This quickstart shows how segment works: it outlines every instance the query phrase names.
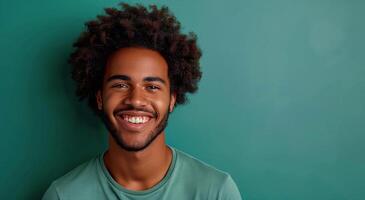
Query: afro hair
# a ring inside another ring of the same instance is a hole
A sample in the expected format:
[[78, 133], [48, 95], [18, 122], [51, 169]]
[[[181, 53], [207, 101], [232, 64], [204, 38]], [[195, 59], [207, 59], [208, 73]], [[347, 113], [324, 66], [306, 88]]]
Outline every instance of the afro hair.
[[176, 93], [176, 105], [183, 104], [187, 101], [186, 92], [193, 93], [197, 91], [199, 82], [201, 75], [199, 60], [201, 56], [201, 51], [197, 45], [197, 38], [195, 34], [191, 32], [187, 34], [181, 33], [181, 27], [179, 22], [166, 6], [159, 8], [155, 5], [151, 5], [147, 7], [139, 4], [131, 5], [124, 3], [120, 3], [120, 9], [112, 8], [105, 8], [105, 15], [98, 15], [96, 19], [85, 23], [86, 29], [74, 44], [75, 50], [70, 56], [69, 62], [72, 66], [72, 78], [76, 83], [76, 94], [80, 100], [88, 99], [88, 103], [92, 110], [98, 114], [96, 99], [96, 92], [101, 89], [103, 80], [104, 70], [108, 59], [113, 53], [122, 48], [135, 47], [140, 47], [150, 49], [159, 52], [166, 61], [168, 65], [168, 74], [171, 85], [170, 92]]

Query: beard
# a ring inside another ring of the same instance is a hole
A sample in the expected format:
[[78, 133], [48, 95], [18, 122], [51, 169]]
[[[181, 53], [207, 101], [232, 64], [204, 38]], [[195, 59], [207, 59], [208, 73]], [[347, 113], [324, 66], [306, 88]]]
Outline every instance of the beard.
[[[142, 143], [136, 144], [128, 144], [123, 138], [115, 125], [113, 125], [112, 121], [108, 116], [104, 109], [103, 111], [102, 109], [102, 113], [101, 117], [104, 124], [111, 135], [118, 145], [123, 149], [127, 151], [134, 152], [141, 151], [145, 149], [147, 147], [163, 132], [167, 125], [169, 116], [169, 110], [168, 108], [166, 113], [162, 118], [162, 119], [155, 128], [155, 129], [151, 131], [148, 135], [146, 140]], [[131, 107], [128, 108], [123, 110], [142, 110]], [[153, 115], [156, 116], [156, 114]]]

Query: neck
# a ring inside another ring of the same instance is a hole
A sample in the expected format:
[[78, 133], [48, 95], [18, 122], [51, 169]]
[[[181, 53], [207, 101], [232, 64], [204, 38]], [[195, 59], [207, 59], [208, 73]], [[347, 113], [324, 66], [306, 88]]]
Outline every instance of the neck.
[[104, 162], [106, 167], [114, 180], [125, 188], [131, 190], [145, 190], [152, 187], [162, 180], [167, 172], [172, 160], [172, 151], [165, 143], [165, 134], [161, 133], [150, 145], [141, 151], [133, 152], [124, 150], [118, 145], [109, 133], [109, 148], [104, 157]]

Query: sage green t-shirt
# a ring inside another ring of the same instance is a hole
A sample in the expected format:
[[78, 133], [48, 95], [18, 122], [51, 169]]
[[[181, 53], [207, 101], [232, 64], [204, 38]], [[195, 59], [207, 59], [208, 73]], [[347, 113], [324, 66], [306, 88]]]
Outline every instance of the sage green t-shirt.
[[104, 153], [87, 162], [79, 166], [62, 177], [54, 181], [43, 196], [43, 200], [123, 200], [204, 200], [241, 200], [241, 196], [237, 187], [230, 175], [225, 172], [216, 169], [177, 149], [170, 147], [173, 153], [172, 162], [164, 178], [157, 184], [149, 189], [141, 191], [134, 191], [124, 188], [115, 181], [109, 173], [104, 164], [103, 157]]

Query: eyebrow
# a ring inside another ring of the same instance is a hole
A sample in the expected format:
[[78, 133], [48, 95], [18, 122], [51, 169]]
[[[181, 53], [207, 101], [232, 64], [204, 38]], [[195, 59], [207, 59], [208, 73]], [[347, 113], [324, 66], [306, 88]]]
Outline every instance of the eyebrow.
[[107, 79], [107, 83], [108, 82], [115, 80], [122, 80], [129, 81], [132, 79], [128, 76], [124, 75], [114, 75], [110, 77]]
[[[114, 75], [110, 77], [107, 79], [107, 83], [108, 82], [115, 80], [122, 80], [129, 81], [132, 79], [129, 76], [125, 75]], [[146, 77], [142, 80], [145, 82], [161, 82], [162, 84], [166, 84], [166, 81], [159, 77], [153, 76], [148, 76], [150, 77]]]
[[162, 79], [158, 77], [145, 77], [143, 80], [143, 81], [148, 82], [160, 82], [164, 84], [166, 84], [166, 82]]

